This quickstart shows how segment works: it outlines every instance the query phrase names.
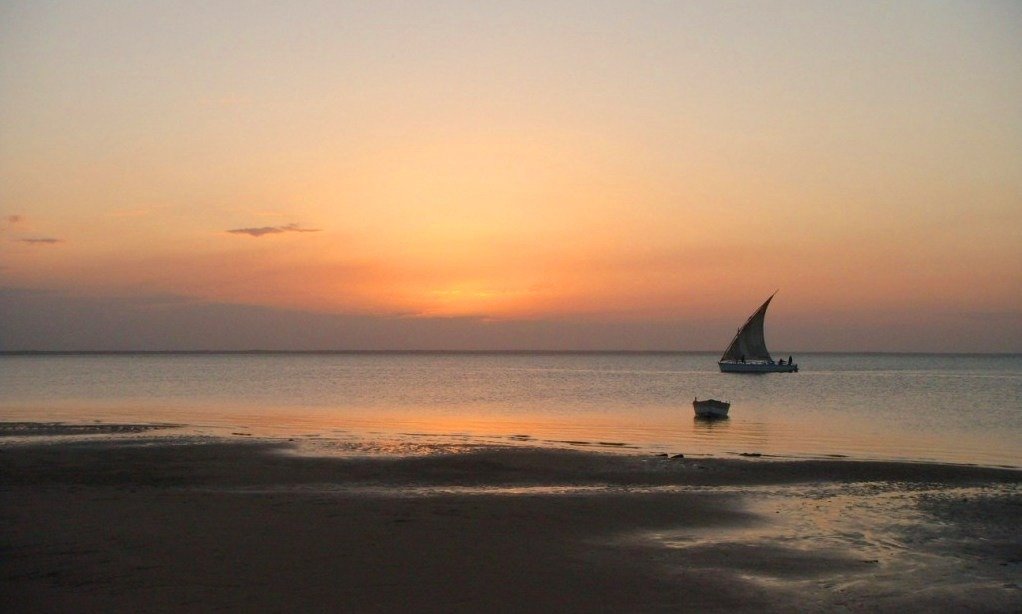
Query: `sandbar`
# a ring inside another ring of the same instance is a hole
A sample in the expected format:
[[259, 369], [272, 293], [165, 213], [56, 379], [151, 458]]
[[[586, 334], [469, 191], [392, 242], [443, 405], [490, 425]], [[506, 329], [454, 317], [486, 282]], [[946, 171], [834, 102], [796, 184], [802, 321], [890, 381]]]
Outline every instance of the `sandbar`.
[[659, 611], [1017, 611], [1022, 608], [1022, 471], [1008, 469], [940, 464], [871, 462], [848, 459], [676, 458], [541, 448], [476, 446], [407, 456], [312, 457], [298, 454], [288, 441], [147, 437], [142, 429], [108, 430], [110, 437], [29, 441], [0, 445], [0, 610], [53, 612], [170, 611], [528, 612]]

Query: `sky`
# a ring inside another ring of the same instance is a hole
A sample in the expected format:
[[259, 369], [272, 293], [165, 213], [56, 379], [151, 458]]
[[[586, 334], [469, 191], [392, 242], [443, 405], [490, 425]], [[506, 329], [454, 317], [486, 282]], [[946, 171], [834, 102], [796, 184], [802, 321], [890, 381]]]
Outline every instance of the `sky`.
[[781, 351], [1020, 352], [1022, 336], [1022, 4], [1015, 2], [600, 2], [135, 2], [0, 2], [0, 350], [377, 349], [724, 350], [736, 327], [778, 288], [767, 322], [767, 345]]

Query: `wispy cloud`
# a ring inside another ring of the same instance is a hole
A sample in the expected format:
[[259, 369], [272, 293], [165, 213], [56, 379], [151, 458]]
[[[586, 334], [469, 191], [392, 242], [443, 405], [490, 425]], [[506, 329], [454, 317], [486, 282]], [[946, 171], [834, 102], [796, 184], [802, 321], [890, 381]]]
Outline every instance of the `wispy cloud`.
[[954, 314], [967, 319], [990, 322], [1005, 321], [1017, 321], [1022, 320], [1022, 311], [1004, 310], [1006, 311], [974, 311], [962, 312]]
[[242, 234], [254, 237], [261, 237], [265, 235], [276, 234], [291, 232], [298, 232], [302, 233], [311, 232], [318, 232], [322, 229], [301, 228], [297, 224], [294, 223], [281, 226], [271, 226], [231, 229], [225, 232], [233, 234]]
[[5, 231], [24, 221], [24, 216], [13, 214], [0, 218], [0, 233]]
[[[27, 237], [24, 235], [34, 231], [33, 225], [29, 223], [24, 215], [16, 214], [11, 214], [0, 217], [0, 233], [9, 234], [9, 241], [24, 243], [31, 245], [49, 245], [63, 243], [63, 239], [41, 236], [43, 237]], [[19, 227], [15, 233], [15, 226]]]

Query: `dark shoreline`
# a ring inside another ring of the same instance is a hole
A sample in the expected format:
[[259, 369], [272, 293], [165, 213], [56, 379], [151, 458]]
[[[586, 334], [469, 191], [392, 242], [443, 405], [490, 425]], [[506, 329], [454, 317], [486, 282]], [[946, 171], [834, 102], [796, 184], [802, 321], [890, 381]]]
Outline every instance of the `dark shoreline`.
[[[172, 423], [138, 423], [43, 421], [0, 421], [0, 441], [15, 439], [26, 445], [55, 443], [102, 446], [124, 440], [122, 436], [177, 429], [187, 425]], [[735, 461], [759, 461], [772, 464], [795, 463], [822, 463], [826, 466], [843, 463], [886, 468], [904, 466], [912, 468], [938, 467], [1022, 472], [1022, 466], [999, 464], [959, 463], [928, 460], [860, 458], [843, 454], [833, 454], [810, 456], [789, 456], [766, 453], [732, 452], [715, 455], [689, 455], [688, 461], [702, 460], [723, 464]], [[534, 440], [535, 445], [504, 446], [490, 441], [477, 443], [435, 444], [433, 454], [441, 454], [443, 450], [452, 447], [463, 451], [476, 449], [513, 452], [532, 449], [554, 453], [561, 452], [599, 455], [614, 452], [616, 456], [677, 461], [685, 458], [685, 454], [645, 453], [626, 443], [524, 439], [520, 436], [510, 436], [509, 440], [527, 444]], [[292, 438], [287, 441], [279, 437], [263, 438], [244, 432], [235, 432], [231, 437], [207, 435], [167, 434], [152, 440], [153, 444], [178, 445], [188, 443], [258, 446], [283, 449], [300, 447]], [[350, 453], [341, 456], [386, 457], [420, 456], [397, 453]], [[339, 456], [310, 453], [306, 457], [328, 456], [332, 458]], [[80, 436], [96, 436], [75, 442], [75, 438]], [[552, 447], [544, 444], [566, 444]]]
[[1017, 581], [1022, 564], [1022, 471], [953, 465], [836, 460], [785, 460], [655, 457], [540, 448], [469, 446], [459, 452], [397, 457], [306, 457], [285, 443], [154, 437], [143, 433], [0, 445], [0, 607], [9, 611], [210, 610], [481, 611], [828, 611], [834, 609], [977, 609], [1008, 612], [1022, 607], [1022, 590]]
[[[118, 438], [120, 434], [137, 435], [166, 426], [105, 425], [96, 429], [99, 439], [75, 439], [83, 430], [46, 433], [68, 435], [71, 439], [20, 442], [13, 446], [0, 446], [0, 476], [5, 484], [84, 483], [96, 478], [106, 484], [112, 475], [127, 484], [139, 478], [125, 467], [164, 462], [169, 467], [187, 462], [195, 465], [187, 476], [177, 476], [165, 468], [159, 475], [189, 486], [227, 479], [237, 484], [375, 483], [394, 486], [466, 484], [496, 486], [535, 485], [700, 486], [784, 485], [813, 482], [848, 483], [880, 481], [907, 484], [939, 484], [956, 487], [990, 483], [1022, 485], [1022, 469], [946, 463], [836, 459], [801, 459], [722, 457], [672, 457], [644, 454], [611, 454], [593, 449], [569, 449], [471, 444], [452, 454], [446, 445], [435, 454], [395, 455], [315, 456], [293, 453], [299, 449], [289, 442], [195, 436]], [[246, 456], [247, 470], [220, 466], [220, 459]], [[88, 474], [76, 471], [78, 465], [89, 469]], [[203, 469], [219, 469], [206, 474]]]

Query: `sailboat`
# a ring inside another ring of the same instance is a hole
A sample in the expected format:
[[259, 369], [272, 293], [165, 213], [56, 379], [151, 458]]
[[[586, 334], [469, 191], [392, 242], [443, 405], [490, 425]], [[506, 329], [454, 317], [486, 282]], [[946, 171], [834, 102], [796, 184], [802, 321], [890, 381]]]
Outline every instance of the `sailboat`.
[[752, 314], [738, 332], [718, 362], [720, 371], [730, 373], [785, 373], [798, 372], [798, 366], [789, 358], [787, 363], [783, 360], [774, 362], [766, 346], [764, 336], [764, 322], [767, 309], [776, 292], [775, 292]]

